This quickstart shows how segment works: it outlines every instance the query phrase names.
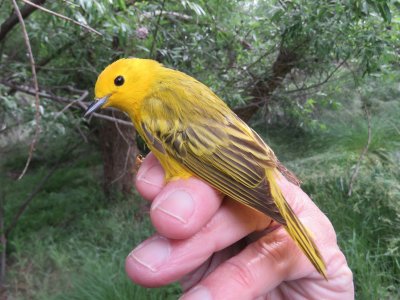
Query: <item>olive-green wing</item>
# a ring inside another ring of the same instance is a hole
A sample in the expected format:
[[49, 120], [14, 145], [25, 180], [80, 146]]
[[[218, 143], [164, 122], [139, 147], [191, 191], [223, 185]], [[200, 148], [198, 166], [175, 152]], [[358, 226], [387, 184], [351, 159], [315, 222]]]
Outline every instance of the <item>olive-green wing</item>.
[[160, 113], [158, 109], [151, 113], [143, 114], [140, 126], [140, 130], [152, 147], [181, 163], [185, 168], [223, 193], [236, 200], [246, 205], [256, 209], [266, 214], [280, 223], [285, 225], [285, 221], [282, 217], [271, 196], [268, 182], [266, 178], [266, 168], [276, 168], [278, 162], [273, 153], [255, 133], [235, 115], [231, 112], [219, 120], [199, 114], [191, 116], [192, 122], [180, 119], [183, 117], [174, 114], [174, 110], [166, 108], [170, 113]]

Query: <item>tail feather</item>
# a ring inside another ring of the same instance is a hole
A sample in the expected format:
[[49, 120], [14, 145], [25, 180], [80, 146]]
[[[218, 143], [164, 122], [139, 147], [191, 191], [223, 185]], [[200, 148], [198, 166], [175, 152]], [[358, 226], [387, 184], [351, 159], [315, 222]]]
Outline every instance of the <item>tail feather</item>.
[[270, 188], [271, 195], [273, 198], [283, 218], [287, 222], [284, 226], [286, 230], [299, 247], [307, 257], [313, 265], [318, 272], [327, 280], [326, 267], [324, 261], [308, 230], [300, 221], [295, 214], [292, 209], [286, 201], [281, 191], [276, 182], [275, 177], [275, 170], [269, 169], [266, 173]]

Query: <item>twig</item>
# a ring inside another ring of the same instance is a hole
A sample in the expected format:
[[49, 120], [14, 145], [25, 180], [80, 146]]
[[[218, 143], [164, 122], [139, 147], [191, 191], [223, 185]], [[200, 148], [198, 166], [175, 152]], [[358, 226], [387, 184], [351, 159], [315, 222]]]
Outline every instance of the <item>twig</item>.
[[[129, 145], [129, 141], [128, 140], [120, 128], [118, 124], [119, 123], [115, 123], [116, 128], [118, 132], [121, 136], [125, 142], [125, 143]], [[116, 112], [112, 111], [112, 117], [117, 120], [116, 116], [115, 118], [115, 113]]]
[[119, 124], [131, 127], [133, 127], [133, 126], [132, 122], [127, 121], [110, 117], [106, 115], [97, 113], [92, 113], [91, 116], [106, 120], [108, 121], [115, 122], [119, 123]]
[[[19, 22], [18, 15], [17, 17], [16, 13], [12, 13], [0, 26], [0, 42], [4, 40], [6, 37], [11, 31]], [[27, 18], [37, 9], [32, 6], [25, 4], [20, 10], [21, 14], [25, 20]], [[46, 1], [44, 0], [32, 0], [37, 4], [42, 4]]]
[[246, 65], [246, 70], [248, 70], [252, 68], [261, 61], [261, 60], [269, 55], [271, 55], [275, 50], [276, 52], [276, 47], [272, 47], [272, 48], [268, 50], [264, 53], [262, 54], [254, 61], [247, 66]]
[[364, 148], [358, 160], [355, 168], [350, 180], [349, 187], [348, 195], [349, 197], [352, 195], [353, 185], [358, 174], [360, 167], [362, 161], [368, 150], [369, 146], [371, 142], [371, 136], [372, 138], [371, 131], [371, 117], [368, 108], [365, 108], [366, 118], [367, 116], [368, 132], [368, 136], [367, 143]]
[[183, 14], [176, 12], [170, 11], [156, 10], [153, 12], [145, 12], [140, 15], [141, 18], [151, 18], [155, 16], [159, 16], [158, 17], [161, 15], [165, 16], [171, 20], [173, 21], [173, 18], [179, 19], [183, 21], [191, 21], [193, 18], [191, 16], [184, 14]]
[[[28, 0], [21, 0], [25, 3], [33, 6], [37, 8], [38, 9], [53, 15], [68, 21], [73, 23], [84, 28], [97, 34], [101, 36], [102, 36], [102, 33], [85, 24], [81, 22], [79, 22], [68, 17], [50, 10], [43, 7], [32, 2]], [[13, 0], [14, 2], [16, 1], [14, 0]]]
[[[116, 182], [122, 178], [126, 173], [128, 169], [127, 169], [129, 158], [129, 154], [131, 150], [131, 146], [128, 140], [120, 128], [117, 122], [115, 122], [115, 125], [118, 132], [124, 141], [128, 146], [127, 152], [125, 158], [124, 167], [122, 171], [120, 173], [111, 183], [112, 184]], [[114, 112], [115, 111], [112, 111], [112, 115], [115, 119], [116, 118]]]
[[[47, 93], [42, 91], [43, 92], [39, 92], [39, 97], [44, 98], [56, 101], [62, 103], [69, 103], [74, 102], [73, 106], [77, 105], [78, 106], [83, 109], [86, 110], [88, 106], [82, 101], [76, 102], [68, 98], [50, 94]], [[116, 122], [117, 122], [122, 125], [132, 127], [133, 125], [132, 123], [121, 119], [117, 119], [103, 114], [96, 113], [92, 113], [91, 116], [109, 121]], [[12, 88], [19, 91], [23, 92], [27, 94], [34, 95], [35, 93], [32, 89], [28, 87], [15, 84], [11, 82], [5, 81], [0, 81], [0, 83], [4, 85]], [[70, 90], [79, 91], [83, 93], [85, 91], [78, 90], [71, 87], [69, 87]]]
[[397, 125], [393, 123], [395, 122], [391, 122], [391, 123], [393, 126], [395, 130], [395, 132], [396, 130], [399, 135], [400, 135], [400, 129], [396, 126]]
[[[36, 66], [37, 68], [37, 72], [41, 71], [42, 70], [46, 70], [45, 67], [45, 66], [60, 55], [65, 51], [69, 50], [71, 47], [75, 45], [75, 41], [73, 41], [71, 40], [61, 46], [48, 56], [42, 59], [38, 62]], [[87, 35], [85, 35], [81, 40], [81, 41], [85, 39]]]
[[324, 84], [329, 81], [336, 72], [347, 62], [348, 58], [347, 58], [342, 61], [342, 62], [338, 64], [332, 72], [328, 74], [326, 78], [318, 83], [303, 87], [294, 90], [290, 90], [284, 92], [286, 93], [295, 93], [311, 89], [316, 88]]
[[67, 148], [60, 156], [56, 162], [47, 174], [41, 180], [24, 202], [22, 203], [10, 224], [4, 231], [5, 237], [8, 237], [13, 229], [16, 227], [20, 218], [36, 195], [41, 191], [43, 187], [60, 166], [67, 155], [70, 155], [71, 152], [81, 144], [80, 140], [79, 142], [75, 143], [70, 147]]
[[18, 222], [21, 216], [25, 211], [28, 206], [33, 199], [41, 190], [45, 183], [46, 183], [59, 167], [59, 163], [56, 163], [47, 174], [40, 182], [20, 207], [17, 212], [12, 221], [5, 231], [5, 237], [9, 236], [10, 232], [14, 229]]
[[72, 101], [65, 106], [62, 110], [58, 112], [54, 118], [55, 119], [56, 119], [70, 107], [78, 102], [82, 102], [89, 94], [89, 92], [85, 90], [86, 91], [83, 91], [81, 96], [79, 98]]
[[165, 0], [163, 0], [161, 7], [160, 13], [159, 13], [157, 21], [155, 30], [153, 35], [153, 39], [150, 50], [150, 57], [153, 57], [153, 53], [156, 41], [159, 28], [161, 17], [163, 13], [165, 2]]
[[118, 181], [127, 173], [128, 169], [129, 154], [131, 150], [131, 145], [128, 145], [127, 153], [126, 154], [125, 158], [124, 167], [123, 169], [117, 177], [111, 181], [111, 185]]
[[78, 7], [81, 7], [79, 5], [72, 2], [73, 1], [63, 0], [66, 4], [76, 7], [80, 8]]
[[[340, 68], [346, 61], [347, 60], [345, 60], [335, 67], [335, 69], [330, 73], [329, 73], [325, 79], [315, 84], [309, 85], [310, 86], [299, 87], [296, 89], [285, 91], [281, 93], [288, 94], [292, 93], [303, 92], [312, 89], [317, 88], [321, 86], [330, 80], [332, 77]], [[262, 107], [265, 103], [265, 98], [261, 100], [256, 102], [252, 102], [246, 105], [235, 108], [233, 109], [243, 109], [253, 107]], [[292, 78], [292, 81], [296, 84]]]
[[5, 127], [1, 129], [0, 130], [0, 134], [3, 134], [12, 129], [20, 126], [23, 125], [24, 125], [31, 121], [29, 120], [22, 122], [21, 123], [18, 119], [17, 122], [13, 124], [8, 125], [8, 127], [6, 123], [6, 127]]
[[75, 124], [75, 127], [80, 135], [81, 135], [85, 143], [88, 143], [88, 139], [86, 135], [83, 133], [79, 125]]
[[[21, 92], [31, 95], [35, 95], [35, 91], [31, 88], [28, 86], [19, 85], [15, 83], [7, 81], [0, 81], [0, 83], [6, 86]], [[58, 102], [65, 103], [69, 103], [70, 99], [63, 97], [52, 95], [44, 91], [40, 92], [39, 90], [39, 95], [41, 98], [45, 98], [53, 100]]]
[[[91, 116], [103, 119], [114, 122], [118, 122], [120, 124], [132, 127], [133, 125], [132, 123], [124, 120], [118, 119], [105, 115], [97, 113], [92, 113]], [[77, 102], [79, 106], [80, 106], [86, 110], [88, 106], [86, 105], [82, 102]]]
[[32, 51], [30, 42], [26, 28], [24, 20], [17, 4], [16, 0], [12, 0], [15, 9], [15, 13], [17, 14], [19, 21], [21, 25], [24, 38], [27, 50], [28, 50], [32, 73], [34, 85], [35, 95], [35, 110], [36, 108], [35, 117], [35, 124], [36, 122], [35, 133], [33, 139], [30, 145], [29, 155], [24, 168], [20, 175], [17, 180], [20, 180], [24, 176], [28, 168], [31, 161], [40, 132], [40, 118], [41, 120], [40, 110], [39, 87], [37, 78], [36, 73], [35, 63]]
[[0, 191], [0, 237], [1, 247], [0, 252], [1, 250], [0, 259], [0, 296], [5, 291], [3, 291], [5, 283], [6, 267], [6, 252], [7, 240], [4, 231], [4, 191]]
[[[304, 95], [302, 96], [308, 97], [308, 95], [312, 95], [316, 93], [314, 89], [316, 89], [320, 87], [327, 82], [325, 78], [324, 80], [312, 85], [308, 86], [304, 84], [303, 83], [301, 87], [294, 89], [286, 90], [282, 90], [281, 93], [284, 94], [288, 94], [299, 93], [299, 95]], [[348, 73], [344, 73], [344, 74], [336, 76], [334, 77], [336, 78], [331, 78], [330, 77], [329, 82], [336, 82], [344, 79], [350, 76], [352, 74]]]

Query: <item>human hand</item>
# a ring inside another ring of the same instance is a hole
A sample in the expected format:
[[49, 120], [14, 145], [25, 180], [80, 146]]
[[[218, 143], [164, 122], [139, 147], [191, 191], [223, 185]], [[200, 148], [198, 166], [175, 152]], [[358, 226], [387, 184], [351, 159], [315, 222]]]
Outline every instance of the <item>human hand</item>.
[[158, 233], [143, 242], [130, 253], [126, 260], [126, 270], [128, 275], [134, 282], [147, 287], [157, 287], [180, 280], [184, 293], [182, 299], [188, 300], [227, 299], [354, 299], [354, 290], [352, 274], [344, 256], [338, 247], [334, 230], [329, 220], [300, 188], [292, 184], [282, 177], [277, 181], [285, 197], [304, 225], [312, 231], [317, 245], [326, 262], [328, 282], [319, 274], [286, 232], [284, 228], [264, 215], [232, 200], [223, 201], [223, 196], [201, 180], [192, 178], [164, 183], [164, 171], [155, 157], [151, 153], [144, 161], [138, 172], [136, 186], [143, 197], [151, 202], [150, 218]]

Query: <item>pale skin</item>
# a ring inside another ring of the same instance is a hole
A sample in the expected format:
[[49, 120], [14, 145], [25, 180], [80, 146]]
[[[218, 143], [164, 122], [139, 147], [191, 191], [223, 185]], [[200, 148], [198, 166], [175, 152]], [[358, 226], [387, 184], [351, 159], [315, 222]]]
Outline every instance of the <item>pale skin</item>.
[[282, 177], [277, 181], [285, 197], [305, 226], [310, 229], [327, 265], [328, 282], [321, 276], [297, 247], [283, 228], [264, 215], [224, 197], [210, 186], [198, 179], [174, 180], [166, 184], [164, 180], [164, 171], [154, 155], [150, 154], [143, 162], [138, 172], [136, 186], [140, 194], [151, 203], [150, 217], [157, 233], [136, 247], [126, 259], [126, 270], [128, 275], [135, 283], [148, 287], [158, 287], [177, 281], [181, 283], [184, 293], [181, 299], [187, 300], [272, 299], [338, 299], [343, 300], [354, 299], [353, 277], [343, 254], [338, 247], [335, 232], [329, 220], [300, 188], [292, 184]]

